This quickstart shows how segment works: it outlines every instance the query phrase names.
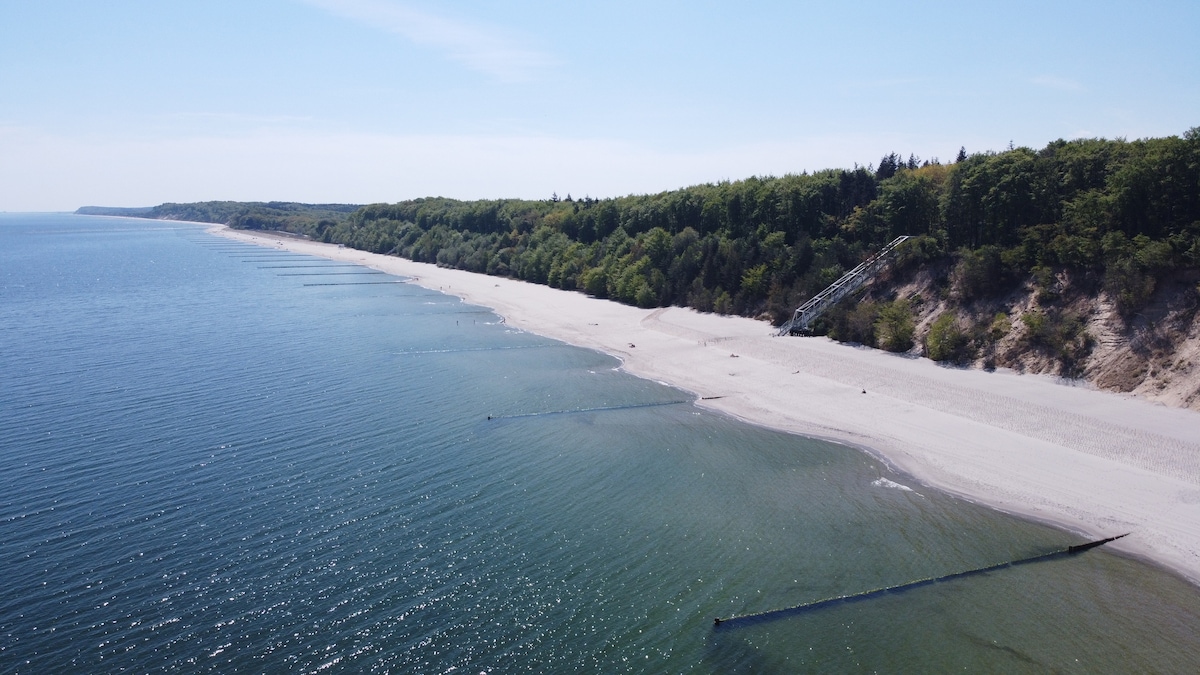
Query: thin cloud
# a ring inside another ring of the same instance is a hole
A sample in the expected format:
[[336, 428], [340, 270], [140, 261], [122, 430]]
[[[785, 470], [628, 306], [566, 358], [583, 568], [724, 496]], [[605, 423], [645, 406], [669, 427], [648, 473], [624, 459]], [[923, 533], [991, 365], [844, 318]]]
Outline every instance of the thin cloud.
[[1080, 92], [1085, 90], [1082, 84], [1076, 81], [1066, 78], [1048, 75], [1034, 77], [1030, 81], [1034, 84], [1042, 87], [1064, 91]]
[[385, 0], [302, 0], [307, 3], [337, 15], [356, 20], [401, 36], [416, 44], [441, 50], [452, 59], [471, 69], [505, 82], [531, 81], [540, 72], [555, 62], [549, 55], [523, 45], [499, 27], [470, 23], [433, 14]]

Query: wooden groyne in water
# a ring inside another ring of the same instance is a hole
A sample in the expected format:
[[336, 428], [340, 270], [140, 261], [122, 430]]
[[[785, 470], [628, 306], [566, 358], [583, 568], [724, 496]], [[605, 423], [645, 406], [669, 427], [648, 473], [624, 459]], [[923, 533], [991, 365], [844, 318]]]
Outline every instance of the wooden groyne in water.
[[504, 420], [556, 415], [562, 415], [583, 413], [617, 411], [688, 404], [692, 402], [688, 400], [675, 400], [671, 401], [664, 401], [622, 405], [545, 411], [502, 415], [495, 414], [486, 416], [488, 420]]
[[897, 593], [932, 584], [976, 575], [1009, 567], [1075, 555], [1127, 536], [1127, 533], [1120, 535], [1077, 545], [1030, 557], [936, 577], [932, 577], [896, 585], [811, 602], [786, 608], [724, 618], [714, 618], [714, 629], [729, 629], [782, 619], [821, 609], [838, 604], [856, 602], [891, 593]]

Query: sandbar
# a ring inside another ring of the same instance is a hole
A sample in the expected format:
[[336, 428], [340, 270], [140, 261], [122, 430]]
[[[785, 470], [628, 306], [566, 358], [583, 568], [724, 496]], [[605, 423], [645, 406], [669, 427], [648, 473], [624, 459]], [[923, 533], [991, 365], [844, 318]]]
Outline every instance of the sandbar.
[[747, 318], [702, 313], [679, 307], [641, 309], [572, 292], [269, 233], [211, 227], [211, 233], [252, 243], [367, 266], [494, 310], [515, 328], [618, 357], [627, 372], [691, 392], [699, 405], [757, 425], [856, 446], [876, 456], [909, 479], [999, 510], [1050, 523], [1091, 539], [1131, 533], [1109, 547], [1167, 567], [1200, 585], [1200, 413], [1042, 376], [943, 367], [930, 361], [811, 337], [779, 337], [768, 323]]

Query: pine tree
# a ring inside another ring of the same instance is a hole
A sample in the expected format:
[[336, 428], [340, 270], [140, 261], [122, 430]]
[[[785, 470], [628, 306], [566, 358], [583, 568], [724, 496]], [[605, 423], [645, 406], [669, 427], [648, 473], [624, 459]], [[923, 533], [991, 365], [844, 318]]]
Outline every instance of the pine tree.
[[875, 173], [878, 180], [884, 180], [893, 176], [899, 168], [903, 167], [903, 160], [894, 152], [887, 154], [881, 158], [880, 164]]

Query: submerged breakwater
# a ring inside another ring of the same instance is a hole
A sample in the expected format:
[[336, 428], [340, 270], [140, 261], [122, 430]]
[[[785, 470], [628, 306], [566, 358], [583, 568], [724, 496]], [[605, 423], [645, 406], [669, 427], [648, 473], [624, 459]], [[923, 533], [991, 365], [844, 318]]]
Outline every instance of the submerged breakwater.
[[0, 216], [0, 440], [4, 461], [0, 482], [0, 672], [236, 671], [565, 672], [1026, 671], [1181, 671], [1200, 660], [1200, 593], [1171, 574], [1100, 550], [933, 584], [917, 593], [896, 593], [714, 632], [711, 617], [751, 614], [1016, 560], [1081, 542], [1067, 533], [999, 514], [927, 489], [904, 490], [906, 480], [857, 450], [752, 427], [696, 409], [679, 391], [625, 375], [611, 358], [511, 329], [493, 315], [392, 278], [321, 285], [262, 267], [305, 264], [305, 257], [219, 241], [195, 226], [74, 216]]
[[1127, 534], [1068, 546], [1052, 551], [957, 572], [915, 580], [899, 584], [808, 602], [787, 608], [714, 619], [714, 628], [727, 629], [750, 626], [759, 623], [784, 619], [806, 612], [815, 611], [838, 604], [873, 599], [889, 593], [902, 593], [930, 585], [998, 571], [1016, 566], [1048, 561], [1079, 554], [1127, 536]]

